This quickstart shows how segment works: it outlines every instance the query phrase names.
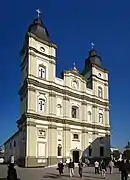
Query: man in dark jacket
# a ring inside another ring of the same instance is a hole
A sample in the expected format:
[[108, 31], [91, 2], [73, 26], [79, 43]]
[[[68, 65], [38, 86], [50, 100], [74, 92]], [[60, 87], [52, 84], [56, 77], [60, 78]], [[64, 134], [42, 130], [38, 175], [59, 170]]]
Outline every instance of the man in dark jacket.
[[11, 163], [10, 164], [8, 167], [7, 180], [17, 180], [17, 176], [16, 169], [15, 170], [14, 165], [15, 164]]
[[129, 167], [129, 162], [126, 160], [122, 160], [122, 162], [120, 164], [121, 178], [121, 180], [127, 180], [128, 178], [128, 174], [130, 170]]
[[69, 170], [69, 173], [70, 177], [74, 176], [74, 162], [72, 162], [71, 158], [68, 166]]

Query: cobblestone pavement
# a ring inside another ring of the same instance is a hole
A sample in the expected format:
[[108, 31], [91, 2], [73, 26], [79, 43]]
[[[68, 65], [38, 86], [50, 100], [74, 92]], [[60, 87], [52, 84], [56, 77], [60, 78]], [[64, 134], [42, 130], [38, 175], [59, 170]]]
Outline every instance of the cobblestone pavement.
[[[22, 168], [16, 167], [18, 176], [19, 179], [20, 177], [20, 180], [53, 180], [58, 179], [65, 180], [70, 179], [68, 173], [68, 169], [66, 169], [64, 170], [64, 174], [61, 176], [58, 175], [58, 170], [57, 172], [56, 167], [46, 168]], [[99, 173], [99, 175], [95, 175], [94, 172], [94, 168], [90, 167], [85, 167], [83, 170], [83, 180], [101, 180], [103, 179]], [[0, 165], [0, 180], [6, 180], [7, 174], [7, 166], [3, 165]], [[114, 173], [112, 175], [108, 174], [107, 175], [107, 180], [120, 180], [120, 174], [119, 174], [117, 169], [114, 169]], [[75, 176], [71, 178], [73, 180], [80, 179], [78, 173], [78, 168], [75, 168]]]

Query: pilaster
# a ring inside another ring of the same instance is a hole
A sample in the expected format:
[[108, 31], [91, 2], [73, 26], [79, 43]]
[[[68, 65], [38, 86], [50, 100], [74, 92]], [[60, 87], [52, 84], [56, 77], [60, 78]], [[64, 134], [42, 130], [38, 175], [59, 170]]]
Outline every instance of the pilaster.
[[84, 102], [82, 104], [82, 121], [87, 121], [87, 104], [88, 103]]
[[32, 157], [30, 156], [35, 157], [37, 156], [36, 150], [37, 144], [37, 130], [36, 125], [32, 124], [34, 123], [28, 122], [27, 125], [27, 135], [26, 150], [26, 156], [28, 157]]
[[48, 161], [49, 165], [53, 164], [54, 162], [55, 160], [56, 162], [57, 156], [57, 127], [55, 125], [51, 124], [50, 126], [49, 124], [48, 131]]
[[56, 115], [56, 97], [55, 93], [50, 92], [49, 95], [49, 114], [54, 115]]
[[63, 156], [61, 157], [67, 158], [68, 157], [69, 159], [70, 154], [71, 144], [71, 140], [70, 136], [71, 138], [70, 128], [66, 126], [64, 126], [63, 129], [62, 137], [63, 141], [62, 140], [63, 144], [62, 142], [63, 146]]
[[93, 123], [97, 124], [98, 122], [98, 118], [97, 105], [93, 105], [92, 108], [92, 123]]
[[63, 117], [65, 117], [69, 118], [70, 116], [70, 108], [71, 110], [70, 105], [69, 98], [68, 97], [64, 97], [63, 100]]

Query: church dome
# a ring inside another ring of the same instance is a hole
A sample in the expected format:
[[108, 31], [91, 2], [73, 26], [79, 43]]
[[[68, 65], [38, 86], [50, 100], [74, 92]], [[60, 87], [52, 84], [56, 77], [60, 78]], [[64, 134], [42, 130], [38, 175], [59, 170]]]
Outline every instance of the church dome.
[[46, 41], [49, 41], [49, 34], [46, 27], [44, 25], [41, 19], [39, 17], [35, 19], [34, 19], [32, 24], [29, 26], [28, 31], [29, 32], [35, 35], [39, 38]]
[[101, 57], [97, 55], [97, 54], [96, 50], [92, 49], [93, 50], [89, 51], [89, 57], [87, 58], [87, 62], [88, 61], [92, 64], [94, 64], [100, 67], [102, 66], [101, 61]]

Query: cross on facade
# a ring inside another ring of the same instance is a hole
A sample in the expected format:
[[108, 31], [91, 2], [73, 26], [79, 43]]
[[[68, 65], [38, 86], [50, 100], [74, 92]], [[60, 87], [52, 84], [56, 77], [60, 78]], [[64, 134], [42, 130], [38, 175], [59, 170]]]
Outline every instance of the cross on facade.
[[38, 8], [36, 11], [37, 13], [38, 18], [39, 17], [41, 13], [41, 12]]

